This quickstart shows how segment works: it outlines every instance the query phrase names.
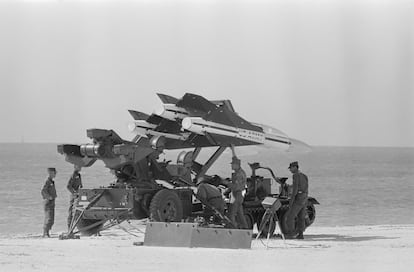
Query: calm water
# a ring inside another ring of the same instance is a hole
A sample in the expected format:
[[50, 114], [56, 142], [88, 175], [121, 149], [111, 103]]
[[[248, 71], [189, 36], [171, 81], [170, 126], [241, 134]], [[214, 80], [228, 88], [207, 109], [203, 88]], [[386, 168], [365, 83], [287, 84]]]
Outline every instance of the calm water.
[[[286, 167], [291, 160], [299, 160], [301, 168], [310, 178], [310, 194], [322, 204], [317, 207], [317, 216], [314, 224], [321, 226], [382, 224], [414, 224], [414, 214], [411, 209], [414, 205], [414, 148], [377, 148], [355, 147], [315, 147], [312, 152], [304, 154], [277, 153], [264, 150], [257, 154], [241, 155], [243, 163], [256, 161], [275, 170], [278, 176], [291, 176]], [[65, 231], [69, 195], [65, 187], [73, 167], [64, 161], [64, 157], [57, 153], [55, 144], [0, 144], [0, 203], [2, 208], [0, 212], [0, 235], [15, 234], [40, 233], [44, 217], [40, 190], [46, 178], [46, 167], [53, 166], [57, 168], [56, 186], [58, 195], [56, 202], [56, 216], [53, 232]], [[112, 180], [112, 176], [102, 163], [97, 162], [92, 167], [82, 170], [84, 187], [107, 186]], [[230, 175], [229, 154], [224, 154], [211, 171], [225, 177]], [[250, 169], [244, 164], [245, 171], [250, 175]]]

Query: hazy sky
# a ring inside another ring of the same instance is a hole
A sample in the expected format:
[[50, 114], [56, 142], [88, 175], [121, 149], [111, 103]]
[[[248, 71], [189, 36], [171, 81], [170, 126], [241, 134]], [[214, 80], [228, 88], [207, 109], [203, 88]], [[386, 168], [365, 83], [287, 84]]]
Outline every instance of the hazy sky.
[[280, 129], [289, 135], [313, 145], [376, 146], [414, 146], [414, 6], [412, 1], [300, 1], [290, 0], [268, 1], [30, 1], [22, 2], [0, 1], [0, 114], [1, 125], [0, 142], [20, 142], [23, 138], [27, 142], [86, 142], [86, 128], [114, 128], [123, 138], [132, 139], [126, 125], [132, 120], [126, 109], [134, 109], [150, 113], [161, 104], [154, 93], [159, 92], [181, 97], [186, 92], [198, 93], [209, 99], [231, 99], [237, 112], [247, 120], [266, 124]]

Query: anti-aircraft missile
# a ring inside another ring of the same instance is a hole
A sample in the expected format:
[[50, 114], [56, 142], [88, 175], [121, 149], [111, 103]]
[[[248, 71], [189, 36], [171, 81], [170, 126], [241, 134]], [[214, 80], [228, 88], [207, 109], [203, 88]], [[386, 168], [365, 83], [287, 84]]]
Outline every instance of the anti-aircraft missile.
[[189, 113], [183, 108], [175, 106], [177, 105], [171, 104], [163, 104], [162, 107], [154, 111], [154, 115], [155, 114], [169, 120], [174, 121], [178, 119], [184, 119], [184, 118], [189, 116]]
[[176, 121], [178, 119], [184, 119], [184, 118], [189, 116], [189, 114], [186, 109], [176, 106], [176, 104], [179, 100], [171, 96], [157, 93], [163, 104], [162, 107], [154, 111], [154, 115], [155, 114], [164, 118], [172, 121]]
[[[129, 131], [136, 134], [146, 137], [150, 136], [164, 136], [164, 137], [176, 140], [180, 140], [185, 141], [190, 133], [172, 133], [154, 130], [159, 127], [162, 122], [166, 122], [170, 124], [163, 124], [171, 127], [171, 121], [167, 120], [163, 120], [163, 118], [159, 116], [154, 114], [150, 115], [137, 111], [129, 110], [129, 112], [134, 119], [134, 122], [129, 123], [128, 126]], [[181, 132], [177, 128], [173, 131]]]
[[145, 120], [149, 119], [150, 115], [137, 111], [132, 110], [128, 110], [131, 115], [134, 119], [134, 122], [129, 123], [128, 126], [129, 131], [137, 134], [142, 136], [146, 136], [148, 134], [148, 130], [149, 132], [158, 126], [155, 124], [150, 123]]
[[291, 147], [292, 143], [290, 139], [286, 134], [279, 130], [272, 127], [261, 124], [253, 123], [251, 123], [262, 128], [264, 133], [264, 139], [265, 137], [264, 145], [269, 147], [273, 147], [283, 149], [287, 149]]
[[157, 125], [149, 123], [143, 120], [137, 120], [128, 124], [128, 128], [131, 133], [133, 133], [146, 137], [148, 137], [148, 135], [155, 136], [163, 136], [167, 138], [178, 140], [182, 140], [183, 141], [187, 139], [189, 135], [189, 133], [174, 134], [172, 133], [161, 132], [154, 130], [157, 126]]
[[157, 94], [162, 102], [162, 108], [149, 115], [131, 110], [130, 112], [136, 122], [129, 125], [130, 131], [146, 137], [155, 136], [164, 136], [174, 141], [167, 141], [169, 149], [199, 146], [197, 147], [223, 146], [247, 146], [251, 145], [262, 146], [266, 148], [276, 148], [289, 151], [296, 146], [298, 141], [289, 138], [286, 134], [275, 128], [260, 124], [249, 122], [237, 114], [229, 100], [224, 100], [210, 101], [199, 95], [186, 93], [182, 98], [178, 99], [169, 95]]
[[185, 117], [182, 122], [182, 128], [189, 131], [199, 135], [203, 135], [210, 134], [224, 136], [232, 138], [236, 138], [252, 142], [252, 144], [262, 144], [266, 146], [280, 148], [285, 149], [289, 148], [291, 143], [288, 137], [282, 132], [276, 129], [264, 125], [258, 124], [253, 124], [263, 130], [261, 131], [251, 130], [222, 124], [217, 122], [207, 121], [200, 117]]
[[152, 130], [157, 127], [157, 125], [146, 122], [148, 121], [141, 120], [137, 120], [128, 124], [128, 128], [130, 132], [134, 132], [138, 134], [144, 135], [147, 134], [148, 129], [149, 130]]

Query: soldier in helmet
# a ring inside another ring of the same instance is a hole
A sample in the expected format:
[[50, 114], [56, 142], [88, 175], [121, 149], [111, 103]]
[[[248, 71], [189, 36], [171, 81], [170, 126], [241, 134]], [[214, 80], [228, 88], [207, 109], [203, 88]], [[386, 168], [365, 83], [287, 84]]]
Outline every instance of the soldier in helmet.
[[181, 180], [188, 184], [192, 184], [192, 177], [191, 172], [192, 174], [193, 158], [193, 152], [189, 152], [183, 151], [179, 153], [177, 160], [177, 166], [172, 166], [170, 167], [166, 166], [169, 171], [174, 169], [174, 176], [178, 177], [180, 181]]
[[234, 151], [234, 147], [232, 145], [233, 158], [232, 156], [231, 167], [233, 171], [232, 175], [231, 182], [222, 182], [230, 189], [231, 193], [229, 210], [228, 215], [229, 219], [233, 222], [234, 225], [241, 229], [245, 229], [248, 228], [243, 209], [243, 202], [244, 198], [242, 192], [245, 188], [247, 179], [245, 171], [241, 167], [241, 161], [236, 156]]
[[213, 223], [221, 223], [220, 218], [215, 212], [214, 209], [222, 215], [224, 215], [224, 209], [225, 203], [221, 192], [209, 177], [200, 182], [198, 186], [196, 195], [198, 199], [200, 199], [203, 204], [204, 217], [208, 219], [213, 216]]
[[50, 233], [49, 232], [52, 227], [54, 223], [55, 205], [55, 200], [57, 196], [55, 187], [55, 183], [53, 179], [56, 177], [57, 172], [55, 168], [47, 168], [48, 176], [48, 177], [41, 191], [41, 194], [44, 200], [44, 206], [45, 216], [43, 230], [43, 237], [50, 237]]
[[82, 184], [81, 175], [80, 173], [81, 167], [77, 165], [74, 166], [74, 171], [69, 180], [67, 186], [68, 191], [71, 193], [68, 211], [68, 216], [67, 221], [68, 229], [70, 229], [72, 220], [74, 213], [74, 202], [77, 197], [78, 197], [78, 193], [79, 189], [83, 186]]
[[[303, 234], [306, 226], [305, 225], [306, 208], [308, 197], [308, 177], [303, 173], [299, 171], [299, 166], [297, 161], [290, 163], [288, 168], [293, 175], [292, 193], [291, 198], [289, 204], [289, 209], [286, 215], [286, 224], [288, 233], [287, 233], [286, 237], [289, 238], [304, 239]], [[297, 217], [298, 234], [295, 238], [295, 219]]]

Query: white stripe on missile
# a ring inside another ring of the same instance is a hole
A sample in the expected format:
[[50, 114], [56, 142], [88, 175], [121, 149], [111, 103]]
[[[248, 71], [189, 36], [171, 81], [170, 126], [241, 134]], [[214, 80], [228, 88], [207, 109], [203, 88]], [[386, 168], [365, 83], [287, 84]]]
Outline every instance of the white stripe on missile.
[[263, 129], [265, 136], [265, 146], [281, 148], [282, 149], [287, 149], [291, 146], [291, 141], [287, 135], [281, 131], [272, 127], [261, 124], [256, 123], [252, 123], [253, 125], [261, 127]]
[[239, 128], [205, 120], [200, 117], [185, 117], [182, 122], [182, 128], [184, 129], [200, 135], [204, 135], [208, 133], [238, 138], [253, 142], [258, 144], [262, 144], [268, 146], [281, 148], [286, 150], [290, 145], [290, 141], [288, 137], [282, 132], [276, 129], [264, 125], [258, 124], [253, 124], [262, 128], [264, 132], [255, 131], [246, 129]]
[[128, 128], [132, 133], [136, 128], [147, 129], [154, 129], [158, 125], [152, 124], [144, 120], [137, 120], [133, 122], [131, 122], [128, 124]]
[[261, 132], [239, 128], [222, 124], [215, 122], [207, 121], [200, 117], [188, 117], [183, 119], [182, 126], [184, 129], [200, 135], [204, 135], [208, 133], [244, 139], [250, 141], [261, 144], [263, 144], [265, 140], [265, 134]]
[[163, 136], [170, 139], [180, 140], [184, 141], [188, 138], [189, 134], [189, 133], [176, 134], [170, 133], [159, 132], [154, 130], [154, 128], [158, 126], [155, 125], [142, 120], [139, 120], [132, 123], [128, 124], [128, 128], [130, 132], [146, 137], [148, 137], [148, 135], [155, 136]]
[[154, 111], [154, 115], [155, 114], [169, 120], [175, 121], [178, 119], [184, 119], [184, 118], [189, 116], [189, 113], [183, 108], [175, 106], [177, 105], [171, 104], [163, 104], [163, 107], [158, 109]]

